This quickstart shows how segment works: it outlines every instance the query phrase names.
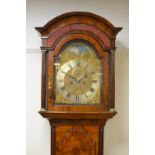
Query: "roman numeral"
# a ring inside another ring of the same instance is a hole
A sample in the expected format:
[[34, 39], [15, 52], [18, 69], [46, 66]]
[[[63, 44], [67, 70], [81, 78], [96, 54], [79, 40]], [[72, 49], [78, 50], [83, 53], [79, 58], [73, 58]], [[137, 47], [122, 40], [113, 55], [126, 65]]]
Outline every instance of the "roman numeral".
[[91, 87], [90, 90], [92, 92], [94, 92], [95, 89]]
[[85, 97], [88, 98], [88, 97], [85, 93]]
[[97, 83], [97, 80], [94, 80], [91, 82], [96, 83]]
[[70, 92], [69, 94], [68, 92], [67, 97], [70, 98], [71, 96]]
[[96, 73], [94, 72], [92, 72], [91, 75]]
[[77, 67], [80, 67], [80, 62], [75, 63], [77, 64]]
[[65, 74], [67, 73], [63, 71], [62, 71], [61, 72]]
[[76, 96], [76, 100], [79, 100], [79, 96]]
[[63, 91], [66, 89], [63, 85], [60, 89]]
[[61, 68], [58, 66], [55, 67], [57, 71], [58, 70]]
[[68, 64], [68, 66], [71, 70], [72, 68], [71, 64]]

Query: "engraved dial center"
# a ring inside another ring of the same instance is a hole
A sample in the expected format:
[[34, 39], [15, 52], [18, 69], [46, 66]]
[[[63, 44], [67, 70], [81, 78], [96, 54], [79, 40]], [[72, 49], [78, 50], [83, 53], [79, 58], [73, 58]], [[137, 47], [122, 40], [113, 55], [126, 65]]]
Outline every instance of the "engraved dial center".
[[64, 84], [66, 87], [67, 91], [74, 95], [78, 96], [84, 94], [91, 88], [92, 82], [92, 77], [89, 72], [85, 70], [85, 69], [81, 67], [79, 68], [76, 67], [71, 69], [67, 72], [67, 74], [72, 76], [75, 79], [73, 79], [69, 76], [66, 75], [64, 78]]

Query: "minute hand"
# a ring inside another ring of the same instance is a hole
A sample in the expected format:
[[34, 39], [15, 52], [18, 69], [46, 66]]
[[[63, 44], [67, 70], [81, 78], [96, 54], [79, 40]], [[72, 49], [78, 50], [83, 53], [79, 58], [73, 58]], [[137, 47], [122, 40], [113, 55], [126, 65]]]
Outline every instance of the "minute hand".
[[63, 73], [67, 76], [71, 78], [77, 82], [79, 81], [75, 80], [77, 79], [63, 71], [61, 72]]
[[77, 82], [78, 82], [77, 79], [72, 76], [68, 74], [65, 75], [71, 78]]
[[87, 74], [84, 75], [76, 82], [80, 83], [81, 81], [82, 80], [83, 80], [86, 75]]

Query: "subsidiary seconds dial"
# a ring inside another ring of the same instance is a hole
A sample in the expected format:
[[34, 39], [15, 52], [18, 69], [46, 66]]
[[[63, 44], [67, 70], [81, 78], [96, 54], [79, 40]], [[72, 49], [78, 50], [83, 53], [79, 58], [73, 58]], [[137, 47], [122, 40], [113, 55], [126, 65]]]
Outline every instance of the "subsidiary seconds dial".
[[86, 103], [94, 97], [99, 89], [100, 81], [100, 76], [101, 74], [97, 69], [87, 62], [83, 60], [81, 60], [75, 59], [77, 60], [72, 60], [62, 65], [59, 70], [56, 77], [57, 81], [58, 90], [62, 95], [65, 99], [70, 101], [73, 103]]

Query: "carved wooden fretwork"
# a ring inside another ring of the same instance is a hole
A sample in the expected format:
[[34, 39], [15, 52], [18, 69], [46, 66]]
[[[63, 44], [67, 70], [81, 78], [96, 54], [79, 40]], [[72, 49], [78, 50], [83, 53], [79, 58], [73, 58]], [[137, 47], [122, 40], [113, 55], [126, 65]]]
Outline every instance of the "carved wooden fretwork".
[[110, 46], [110, 40], [106, 34], [102, 31], [94, 26], [86, 24], [71, 24], [73, 25], [68, 25], [60, 28], [55, 31], [51, 34], [50, 35], [47, 42], [47, 46], [49, 47], [53, 46], [56, 41], [58, 41], [58, 39], [64, 35], [68, 35], [72, 33], [80, 33], [78, 32], [82, 33], [91, 34], [101, 42], [102, 42], [102, 43], [105, 48], [109, 48]]

